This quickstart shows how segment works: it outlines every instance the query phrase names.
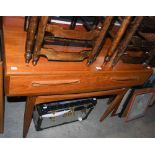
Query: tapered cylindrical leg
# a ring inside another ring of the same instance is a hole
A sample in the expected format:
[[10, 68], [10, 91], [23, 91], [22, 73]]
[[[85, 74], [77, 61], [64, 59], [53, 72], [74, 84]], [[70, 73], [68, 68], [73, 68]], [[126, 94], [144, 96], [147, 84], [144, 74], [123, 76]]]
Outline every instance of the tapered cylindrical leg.
[[28, 17], [30, 18], [29, 20], [29, 24], [27, 32], [27, 37], [25, 51], [26, 49], [25, 56], [25, 62], [28, 63], [30, 62], [28, 61], [30, 61], [32, 57], [33, 51], [35, 40], [36, 31], [37, 31], [39, 17], [35, 16], [31, 16], [33, 17]]
[[26, 137], [31, 123], [33, 110], [34, 108], [36, 97], [27, 97], [27, 99], [25, 107], [24, 119], [23, 128], [23, 137], [25, 138]]
[[111, 112], [117, 108], [121, 101], [124, 95], [124, 93], [122, 94], [118, 94], [112, 102], [108, 107], [101, 117], [100, 120], [101, 123]]
[[45, 32], [48, 20], [48, 16], [42, 16], [39, 22], [38, 30], [37, 34], [34, 48], [33, 61], [32, 63], [34, 64], [32, 65], [36, 65], [38, 60], [39, 60], [40, 51], [42, 46]]

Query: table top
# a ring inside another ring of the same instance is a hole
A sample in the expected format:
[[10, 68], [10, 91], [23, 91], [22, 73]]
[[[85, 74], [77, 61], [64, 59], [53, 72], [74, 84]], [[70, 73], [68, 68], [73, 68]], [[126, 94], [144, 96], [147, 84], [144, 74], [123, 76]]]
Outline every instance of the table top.
[[[104, 57], [109, 47], [111, 42], [107, 39], [103, 48], [96, 60], [91, 66], [87, 66], [86, 64], [86, 60], [82, 62], [65, 62], [49, 61], [45, 58], [44, 57], [40, 57], [40, 59], [37, 65], [33, 66], [31, 62], [28, 64], [25, 63], [24, 52], [25, 54], [26, 31], [25, 33], [24, 28], [24, 17], [3, 17], [3, 27], [4, 41], [5, 61], [5, 75], [24, 75], [35, 74], [37, 75], [42, 74], [46, 75], [47, 74], [51, 74], [59, 72], [94, 72], [98, 71], [96, 67], [100, 67], [103, 63]], [[141, 66], [143, 65], [129, 65], [123, 64], [120, 62], [113, 70], [125, 71], [126, 69], [131, 70], [137, 70], [146, 69]], [[99, 71], [109, 70], [107, 64], [107, 66], [103, 68]], [[74, 48], [74, 51], [76, 51], [76, 48]]]

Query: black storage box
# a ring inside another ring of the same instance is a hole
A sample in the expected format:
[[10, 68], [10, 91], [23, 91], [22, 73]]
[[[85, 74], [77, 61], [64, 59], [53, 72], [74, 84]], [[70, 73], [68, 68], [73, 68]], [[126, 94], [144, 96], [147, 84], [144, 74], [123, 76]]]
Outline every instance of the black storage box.
[[57, 102], [47, 103], [36, 105], [34, 110], [33, 113], [33, 119], [35, 126], [36, 130], [38, 131], [43, 129], [60, 125], [77, 121], [81, 121], [86, 119], [96, 104], [97, 103], [97, 99], [95, 98], [88, 98], [86, 99], [81, 99], [65, 101]]

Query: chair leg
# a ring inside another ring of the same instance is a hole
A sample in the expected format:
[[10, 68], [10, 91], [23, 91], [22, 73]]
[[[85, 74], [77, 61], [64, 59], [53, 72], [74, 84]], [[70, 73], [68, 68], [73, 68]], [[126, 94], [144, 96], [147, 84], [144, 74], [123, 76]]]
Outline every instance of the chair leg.
[[0, 133], [3, 133], [4, 131], [4, 103], [3, 88], [3, 75], [2, 62], [0, 62]]
[[117, 47], [117, 51], [115, 52], [115, 56], [113, 60], [112, 61], [111, 67], [113, 67], [117, 64], [121, 57], [124, 53], [125, 52], [128, 45], [136, 31], [142, 21], [144, 17], [142, 16], [136, 16], [133, 22], [133, 24], [131, 24], [131, 28], [130, 26], [125, 36], [124, 37], [124, 38], [120, 44], [118, 49]]
[[88, 59], [87, 64], [89, 65], [93, 63], [96, 59], [96, 58], [100, 52], [101, 48], [103, 45], [103, 43], [105, 39], [105, 37], [112, 22], [113, 18], [112, 16], [108, 16], [107, 18], [106, 16], [104, 23], [103, 22], [103, 27], [100, 33], [98, 38], [96, 39], [95, 44], [93, 48], [93, 50]]
[[26, 137], [31, 123], [32, 117], [32, 113], [34, 108], [36, 97], [27, 97], [27, 99], [25, 107], [24, 119], [23, 130], [23, 137], [25, 138]]
[[111, 115], [111, 117], [119, 115], [116, 113], [118, 109], [120, 104], [118, 104], [113, 111]]
[[33, 17], [30, 17], [30, 21], [27, 34], [26, 47], [25, 59], [26, 63], [30, 63], [28, 62], [30, 61], [32, 57], [33, 49], [35, 41], [35, 36], [37, 29], [39, 17], [35, 16], [31, 16]]
[[126, 16], [122, 22], [122, 23], [117, 33], [116, 32], [116, 36], [115, 36], [113, 41], [104, 59], [103, 65], [104, 67], [107, 63], [108, 62], [112, 62], [110, 61], [114, 56], [115, 58], [115, 52], [116, 54], [118, 47], [119, 49], [119, 45], [124, 34], [128, 26], [129, 25], [132, 18], [131, 16]]
[[33, 62], [32, 60], [33, 65], [36, 65], [39, 58], [40, 51], [42, 46], [43, 41], [46, 27], [48, 20], [48, 16], [42, 16], [39, 23], [38, 30], [36, 38], [35, 47], [34, 47]]
[[118, 94], [112, 102], [108, 107], [101, 117], [100, 120], [101, 123], [111, 112], [117, 108], [121, 101], [124, 95], [124, 93], [122, 94]]
[[107, 105], [111, 104], [111, 102], [115, 99], [116, 95], [114, 96], [109, 97], [109, 99], [107, 103]]

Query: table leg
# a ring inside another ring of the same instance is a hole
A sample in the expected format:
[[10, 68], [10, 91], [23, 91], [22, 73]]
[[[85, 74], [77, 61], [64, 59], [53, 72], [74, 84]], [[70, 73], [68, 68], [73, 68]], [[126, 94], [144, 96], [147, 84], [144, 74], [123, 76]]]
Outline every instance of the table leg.
[[[116, 113], [120, 105], [121, 104], [118, 104], [113, 111], [111, 115], [111, 117], [119, 115]], [[121, 102], [121, 101], [120, 100], [120, 102]]]
[[112, 102], [108, 107], [101, 117], [100, 120], [101, 123], [111, 112], [117, 108], [121, 101], [124, 95], [124, 93], [122, 94], [118, 94]]
[[[116, 113], [119, 107], [119, 104], [118, 104], [113, 111], [111, 115], [111, 117], [118, 115]], [[108, 104], [108, 105], [112, 103], [116, 96], [111, 96], [113, 97], [110, 97], [107, 104]]]
[[116, 95], [112, 95], [114, 96], [109, 97], [107, 104], [107, 105], [111, 104], [111, 102], [115, 99]]
[[3, 88], [3, 71], [2, 62], [0, 62], [0, 133], [3, 133], [4, 131], [4, 103]]
[[27, 97], [27, 99], [25, 107], [24, 119], [23, 130], [23, 137], [25, 138], [26, 137], [31, 123], [33, 110], [34, 108], [36, 97]]

